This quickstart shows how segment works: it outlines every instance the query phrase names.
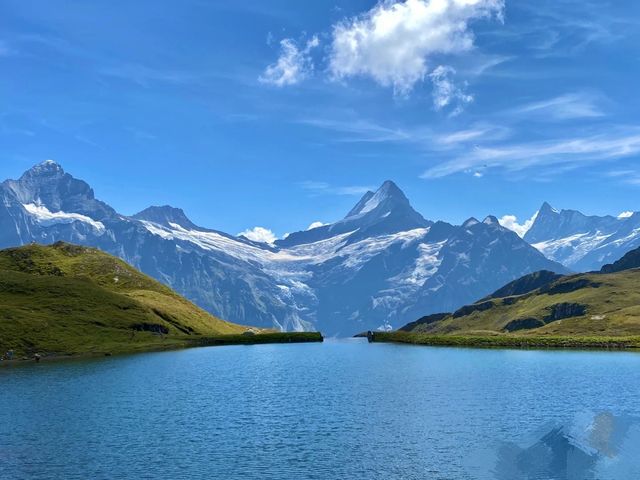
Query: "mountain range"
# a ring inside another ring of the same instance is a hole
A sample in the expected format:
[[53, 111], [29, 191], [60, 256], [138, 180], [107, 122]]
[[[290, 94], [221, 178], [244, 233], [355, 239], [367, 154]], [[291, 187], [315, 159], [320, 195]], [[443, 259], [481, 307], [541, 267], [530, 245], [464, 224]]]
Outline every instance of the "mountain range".
[[620, 258], [627, 252], [640, 246], [640, 212], [627, 212], [617, 216], [587, 216], [576, 210], [557, 210], [545, 202], [541, 207], [531, 227], [523, 238], [547, 257], [562, 264], [571, 270], [581, 272], [598, 270], [605, 264]]
[[[573, 236], [580, 223], [554, 220], [565, 213], [543, 208], [524, 239], [500, 225], [492, 215], [480, 221], [472, 217], [461, 225], [428, 220], [414, 210], [403, 192], [389, 180], [375, 192], [368, 192], [340, 221], [290, 235], [270, 245], [196, 225], [180, 209], [167, 206], [148, 208], [133, 216], [122, 215], [96, 197], [89, 184], [73, 177], [51, 160], [27, 170], [20, 179], [0, 183], [0, 248], [35, 243], [51, 244], [60, 241], [95, 247], [118, 257], [170, 287], [218, 317], [236, 323], [291, 330], [321, 330], [328, 335], [349, 335], [363, 330], [396, 328], [425, 314], [455, 310], [524, 275], [540, 270], [567, 273], [577, 265], [547, 246], [554, 241]], [[627, 220], [605, 217], [601, 225], [623, 225]], [[581, 261], [593, 255], [589, 251], [581, 256]], [[604, 255], [603, 262], [613, 257]]]

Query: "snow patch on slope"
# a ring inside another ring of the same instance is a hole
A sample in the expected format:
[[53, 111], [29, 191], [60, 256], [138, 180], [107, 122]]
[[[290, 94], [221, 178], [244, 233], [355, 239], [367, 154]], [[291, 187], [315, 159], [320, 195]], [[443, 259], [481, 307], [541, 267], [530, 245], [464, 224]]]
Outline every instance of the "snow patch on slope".
[[444, 241], [432, 244], [421, 243], [418, 247], [419, 255], [414, 265], [412, 270], [390, 280], [395, 281], [399, 284], [404, 284], [415, 285], [420, 287], [424, 286], [425, 282], [437, 272], [442, 260], [439, 256], [440, 251], [447, 241]]
[[613, 234], [606, 234], [599, 231], [595, 233], [580, 233], [563, 238], [536, 243], [531, 245], [548, 258], [562, 263], [567, 266], [573, 265], [593, 250], [597, 248], [607, 240]]
[[56, 212], [52, 212], [45, 207], [45, 206], [33, 204], [24, 204], [22, 205], [29, 214], [40, 224], [44, 226], [49, 226], [57, 224], [68, 224], [76, 222], [81, 222], [90, 225], [96, 232], [101, 234], [106, 231], [104, 224], [89, 217], [78, 213]]

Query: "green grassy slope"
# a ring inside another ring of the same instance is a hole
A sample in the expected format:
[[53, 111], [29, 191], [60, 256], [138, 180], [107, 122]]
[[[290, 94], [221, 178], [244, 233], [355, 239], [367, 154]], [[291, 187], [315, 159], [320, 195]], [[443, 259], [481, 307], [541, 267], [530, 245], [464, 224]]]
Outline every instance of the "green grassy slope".
[[640, 335], [640, 270], [630, 270], [612, 274], [588, 274], [566, 277], [554, 282], [547, 287], [523, 295], [492, 299], [475, 304], [430, 325], [417, 325], [412, 331], [427, 333], [462, 333], [466, 334], [513, 333], [520, 335]]
[[245, 333], [248, 328], [219, 320], [175, 293], [171, 289], [142, 274], [121, 260], [94, 249], [60, 243], [52, 246], [32, 245], [0, 251], [0, 355], [13, 348], [17, 357], [37, 353], [45, 355], [110, 353], [182, 346], [195, 342], [203, 342], [202, 338]]
[[498, 336], [505, 337], [501, 342], [513, 343], [508, 337], [523, 339], [530, 337], [565, 338], [579, 339], [618, 338], [637, 339], [640, 335], [640, 268], [610, 272], [611, 268], [596, 272], [566, 276], [549, 276], [545, 282], [543, 271], [524, 277], [504, 287], [494, 294], [452, 313], [425, 317], [402, 328], [401, 332], [433, 336], [461, 336], [478, 339]]

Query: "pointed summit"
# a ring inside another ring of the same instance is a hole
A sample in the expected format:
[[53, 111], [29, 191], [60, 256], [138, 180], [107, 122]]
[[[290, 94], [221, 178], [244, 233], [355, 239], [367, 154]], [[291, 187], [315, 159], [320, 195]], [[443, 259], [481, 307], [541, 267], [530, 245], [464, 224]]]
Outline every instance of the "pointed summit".
[[412, 207], [406, 196], [394, 182], [387, 180], [374, 192], [367, 192], [344, 219], [332, 224], [323, 226], [309, 231], [292, 233], [285, 239], [277, 241], [277, 245], [285, 247], [314, 242], [346, 233], [353, 233], [351, 239], [409, 231], [418, 228], [426, 228], [434, 223], [425, 219], [416, 211]]
[[172, 226], [170, 224], [178, 225], [186, 229], [194, 230], [199, 229], [186, 215], [182, 209], [177, 208], [166, 205], [164, 206], [151, 206], [133, 216], [134, 219], [152, 222], [165, 226], [170, 227]]
[[361, 216], [376, 211], [384, 215], [395, 210], [413, 210], [408, 199], [396, 184], [390, 180], [386, 180], [375, 193], [370, 191], [366, 193], [358, 203], [349, 213], [346, 218]]
[[43, 177], [61, 177], [65, 175], [64, 171], [60, 164], [59, 164], [53, 160], [46, 160], [34, 166], [28, 170], [22, 175], [21, 179]]
[[545, 201], [542, 205], [539, 210], [539, 215], [550, 215], [557, 214], [560, 212], [559, 211], [552, 207], [549, 203]]
[[23, 205], [31, 204], [44, 207], [51, 212], [79, 213], [95, 220], [101, 220], [116, 213], [115, 211], [102, 202], [95, 199], [94, 191], [86, 182], [77, 179], [66, 173], [60, 165], [51, 159], [36, 165], [24, 173], [19, 180], [7, 180], [4, 184]]

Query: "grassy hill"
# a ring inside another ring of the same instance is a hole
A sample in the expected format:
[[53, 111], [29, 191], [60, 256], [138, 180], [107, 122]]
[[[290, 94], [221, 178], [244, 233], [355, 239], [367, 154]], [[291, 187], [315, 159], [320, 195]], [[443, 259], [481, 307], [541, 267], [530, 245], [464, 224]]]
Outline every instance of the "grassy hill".
[[462, 307], [455, 312], [427, 316], [400, 329], [400, 333], [388, 335], [377, 335], [379, 339], [405, 341], [414, 343], [496, 345], [549, 346], [609, 346], [640, 347], [640, 273], [638, 252], [633, 251], [614, 264], [604, 267], [602, 271], [566, 276], [557, 275], [550, 272], [537, 272], [512, 282], [491, 295], [474, 304]]
[[0, 251], [0, 355], [14, 349], [16, 357], [29, 356], [39, 352], [42, 356], [53, 355], [103, 354], [178, 347], [197, 344], [234, 343], [256, 343], [270, 339], [278, 341], [276, 334], [254, 335], [255, 339], [245, 334], [249, 328], [224, 321], [211, 315], [180, 296], [167, 287], [144, 275], [122, 261], [95, 249], [60, 243], [50, 246], [32, 245]]

